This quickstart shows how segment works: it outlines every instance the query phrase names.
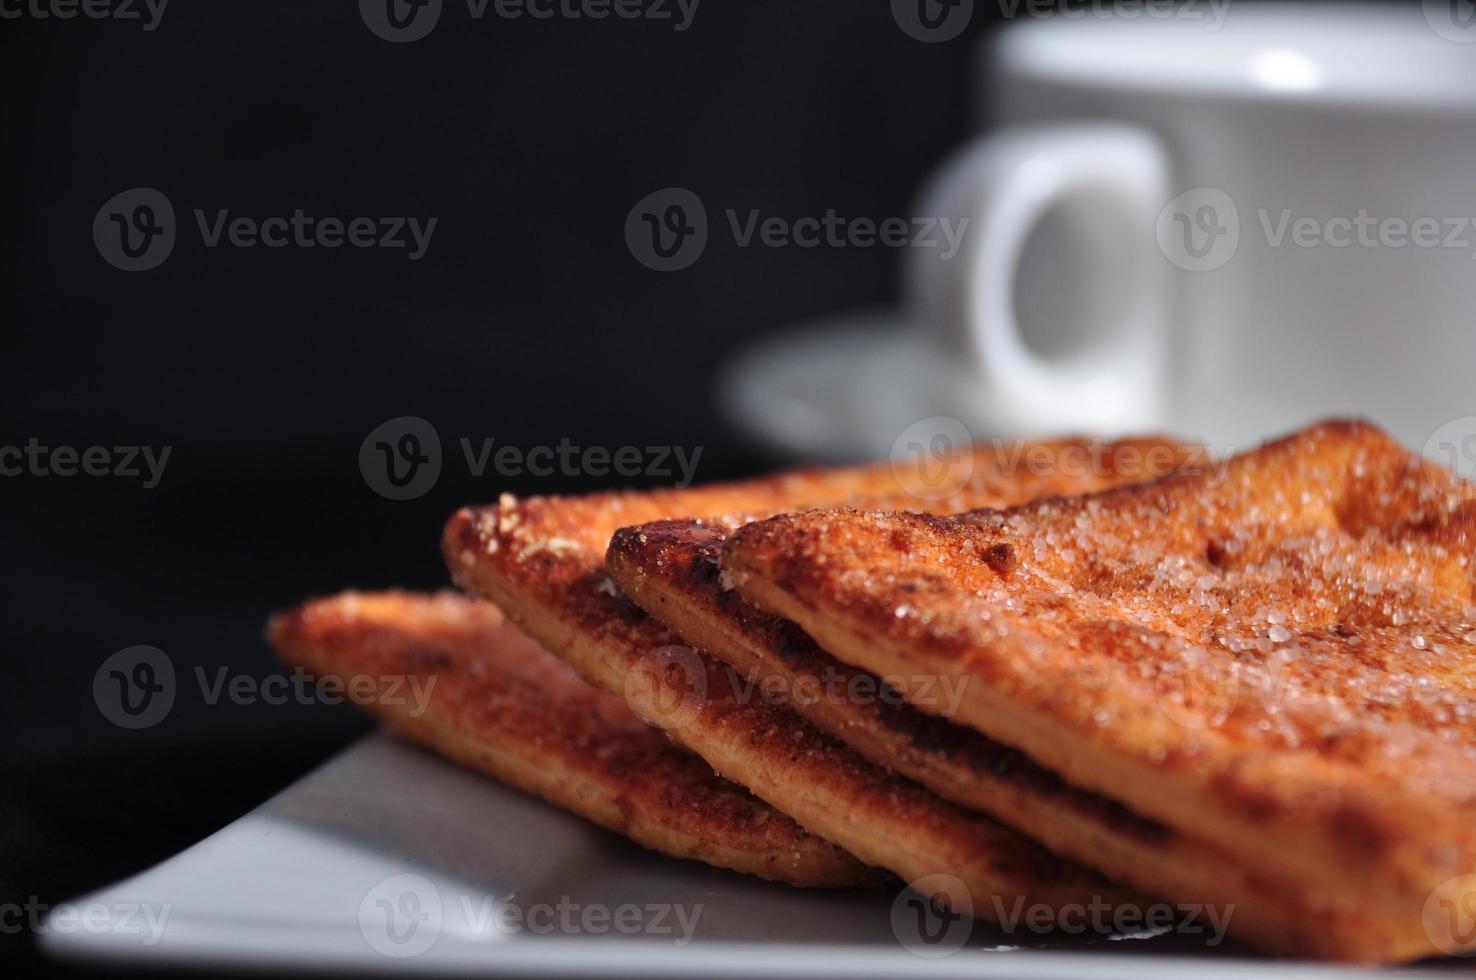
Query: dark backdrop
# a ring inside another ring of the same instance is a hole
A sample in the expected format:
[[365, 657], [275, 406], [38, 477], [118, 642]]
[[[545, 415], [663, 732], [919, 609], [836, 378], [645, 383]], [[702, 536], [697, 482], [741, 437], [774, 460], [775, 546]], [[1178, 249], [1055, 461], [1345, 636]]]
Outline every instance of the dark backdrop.
[[[25, 475], [0, 478], [0, 541], [7, 567], [0, 789], [0, 902], [58, 901], [144, 867], [226, 823], [368, 727], [349, 707], [204, 704], [189, 677], [195, 667], [265, 678], [275, 667], [260, 638], [268, 611], [346, 586], [441, 586], [438, 527], [457, 505], [509, 491], [588, 490], [645, 478], [474, 479], [456, 459], [458, 436], [519, 446], [701, 445], [700, 479], [740, 476], [768, 464], [717, 417], [711, 382], [717, 365], [745, 342], [807, 315], [893, 297], [897, 253], [884, 249], [741, 249], [717, 229], [696, 265], [664, 275], [639, 265], [624, 242], [626, 213], [650, 191], [683, 185], [702, 196], [716, 225], [725, 206], [777, 215], [902, 215], [921, 176], [966, 131], [969, 39], [922, 44], [899, 29], [886, 0], [704, 0], [683, 32], [666, 21], [470, 18], [464, 0], [447, 0], [435, 31], [414, 43], [390, 44], [370, 31], [352, 0], [170, 4], [153, 31], [138, 21], [40, 18], [0, 18], [0, 115], [5, 204], [0, 230], [4, 381], [0, 385], [0, 446], [171, 446], [162, 480], [146, 491], [135, 478]], [[203, 247], [192, 210], [235, 215], [437, 216], [426, 255], [412, 263], [403, 250]], [[92, 675], [111, 653], [141, 643], [166, 651], [182, 680], [169, 718], [137, 733], [110, 725], [92, 699]], [[380, 422], [411, 414], [433, 423], [445, 443], [446, 465], [435, 488], [415, 501], [386, 501], [358, 470], [359, 445]], [[120, 272], [99, 255], [91, 226], [104, 201], [135, 186], [159, 189], [176, 209], [177, 242], [164, 263], [148, 272]], [[25, 936], [0, 935], [0, 948], [24, 946]], [[967, 34], [989, 29], [981, 11]]]
[[[964, 129], [967, 44], [922, 45], [898, 29], [886, 3], [706, 0], [684, 32], [656, 22], [469, 19], [463, 0], [448, 1], [436, 30], [415, 44], [388, 44], [367, 30], [354, 3], [253, 2], [169, 7], [155, 31], [116, 21], [0, 21], [6, 37], [0, 105], [5, 127], [4, 313], [7, 379], [0, 387], [0, 445], [173, 447], [162, 481], [147, 491], [138, 480], [24, 475], [0, 480], [6, 548], [22, 594], [10, 647], [29, 696], [5, 714], [21, 735], [2, 750], [54, 755], [241, 731], [258, 721], [221, 711], [179, 717], [125, 740], [91, 710], [90, 674], [102, 657], [128, 643], [153, 643], [184, 663], [268, 664], [257, 637], [266, 610], [339, 586], [440, 585], [436, 530], [456, 505], [510, 491], [598, 489], [611, 479], [477, 480], [459, 462], [459, 436], [519, 446], [702, 445], [701, 478], [741, 474], [759, 463], [718, 419], [710, 385], [715, 368], [743, 342], [807, 315], [891, 296], [897, 253], [884, 249], [740, 248], [715, 228], [702, 259], [681, 272], [651, 272], [625, 246], [626, 213], [647, 193], [675, 184], [708, 200], [715, 226], [725, 205], [777, 214], [903, 215], [918, 180]], [[426, 255], [411, 262], [405, 249], [205, 247], [192, 211], [237, 215], [436, 216]], [[436, 488], [413, 502], [385, 501], [364, 482], [357, 463], [361, 441], [382, 421], [422, 416], [440, 431], [448, 459]], [[177, 243], [165, 263], [148, 272], [124, 273], [102, 260], [91, 233], [95, 213], [115, 194], [140, 185], [160, 189], [176, 208]]]

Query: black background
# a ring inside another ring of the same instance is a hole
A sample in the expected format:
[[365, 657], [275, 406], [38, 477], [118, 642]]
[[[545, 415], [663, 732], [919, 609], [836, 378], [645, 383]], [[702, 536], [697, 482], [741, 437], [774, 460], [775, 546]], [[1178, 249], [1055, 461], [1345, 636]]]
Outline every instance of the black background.
[[[719, 419], [711, 391], [715, 369], [746, 342], [810, 315], [894, 299], [898, 254], [885, 248], [740, 248], [718, 233], [694, 267], [663, 275], [637, 264], [624, 243], [625, 215], [647, 193], [673, 185], [697, 191], [716, 223], [725, 207], [782, 215], [904, 216], [920, 179], [969, 130], [973, 43], [1000, 20], [983, 2], [963, 38], [925, 45], [900, 30], [886, 0], [705, 0], [683, 33], [669, 22], [471, 19], [461, 0], [449, 0], [433, 34], [413, 44], [390, 44], [368, 31], [353, 1], [172, 2], [155, 31], [117, 20], [0, 19], [0, 116], [5, 204], [0, 243], [4, 381], [0, 385], [0, 444], [172, 446], [159, 487], [119, 478], [0, 477], [0, 539], [6, 571], [5, 670], [0, 685], [0, 902], [59, 901], [150, 865], [233, 819], [369, 727], [350, 707], [205, 704], [191, 681], [195, 667], [265, 678], [277, 669], [260, 636], [268, 612], [343, 587], [442, 586], [437, 533], [455, 506], [509, 492], [596, 490], [610, 479], [473, 479], [454, 455], [459, 436], [521, 446], [700, 445], [702, 480], [743, 476], [771, 463]], [[193, 208], [242, 215], [437, 216], [427, 255], [412, 263], [401, 249], [204, 248], [193, 226]], [[92, 675], [108, 654], [138, 643], [166, 650], [183, 680], [173, 713], [153, 729], [128, 733], [107, 723], [91, 698]], [[408, 414], [429, 419], [447, 447], [447, 465], [435, 490], [413, 502], [389, 502], [367, 487], [357, 465], [360, 442], [380, 422]], [[147, 273], [122, 273], [101, 259], [90, 232], [95, 213], [115, 193], [142, 185], [164, 191], [179, 214], [179, 241], [166, 263]], [[4, 935], [0, 946], [27, 959], [27, 937]]]
[[[147, 491], [135, 479], [25, 476], [0, 479], [0, 535], [8, 574], [0, 788], [0, 902], [57, 902], [144, 868], [225, 824], [369, 727], [350, 707], [204, 704], [192, 679], [194, 667], [264, 678], [277, 669], [260, 636], [269, 611], [347, 586], [437, 588], [446, 582], [436, 544], [441, 523], [459, 505], [501, 492], [597, 490], [610, 479], [472, 479], [454, 455], [458, 436], [520, 446], [700, 445], [700, 480], [745, 475], [769, 464], [719, 419], [710, 387], [715, 369], [743, 343], [806, 316], [893, 297], [897, 256], [891, 249], [741, 249], [718, 233], [695, 266], [665, 275], [640, 266], [624, 244], [625, 216], [642, 196], [669, 185], [692, 188], [717, 222], [724, 207], [782, 215], [902, 216], [921, 177], [967, 131], [970, 43], [991, 21], [981, 9], [966, 38], [925, 45], [900, 31], [885, 0], [704, 0], [686, 31], [650, 21], [472, 20], [461, 0], [449, 0], [430, 37], [393, 45], [369, 32], [353, 0], [171, 3], [154, 32], [123, 21], [0, 19], [0, 119], [4, 126], [3, 326], [0, 444], [172, 446], [163, 481]], [[203, 247], [191, 210], [265, 217], [303, 209], [316, 216], [437, 216], [426, 257], [411, 263], [403, 250]], [[164, 649], [181, 679], [173, 712], [155, 728], [129, 733], [107, 723], [91, 698], [92, 676], [107, 655], [138, 643]], [[425, 417], [441, 432], [447, 461], [435, 490], [413, 502], [386, 501], [365, 485], [356, 458], [372, 428], [402, 414]], [[123, 273], [101, 259], [90, 232], [95, 214], [112, 195], [140, 185], [164, 191], [177, 211], [178, 240], [167, 262], [150, 272]], [[2, 936], [12, 954], [28, 937]]]

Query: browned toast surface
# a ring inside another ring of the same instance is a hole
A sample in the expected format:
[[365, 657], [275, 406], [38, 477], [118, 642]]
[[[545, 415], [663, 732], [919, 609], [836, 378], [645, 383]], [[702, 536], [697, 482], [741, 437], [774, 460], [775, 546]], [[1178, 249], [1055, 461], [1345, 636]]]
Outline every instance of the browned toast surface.
[[802, 886], [843, 886], [875, 882], [879, 875], [839, 848], [808, 833], [739, 786], [713, 775], [712, 768], [639, 720], [622, 700], [593, 688], [510, 624], [493, 605], [449, 593], [432, 596], [390, 592], [348, 593], [311, 602], [273, 618], [268, 635], [283, 660], [321, 677], [359, 685], [364, 695], [353, 699], [404, 736], [661, 852]]
[[873, 672], [937, 674], [965, 685], [952, 718], [1022, 750], [1064, 777], [1276, 874], [1324, 884], [1329, 895], [1355, 895], [1376, 908], [1387, 933], [1370, 936], [1365, 958], [1412, 956], [1420, 952], [1422, 907], [1442, 883], [1476, 868], [1476, 609], [1472, 609], [1473, 489], [1365, 423], [1326, 423], [1233, 459], [1221, 470], [1007, 509], [944, 518], [840, 509], [785, 515], [741, 528], [724, 547], [723, 564], [744, 598], [794, 621], [835, 657]]
[[[1328, 902], [1321, 890], [1259, 874], [1217, 848], [1135, 814], [1116, 801], [1072, 787], [1025, 756], [969, 728], [916, 709], [895, 692], [906, 688], [948, 710], [962, 690], [937, 677], [880, 677], [830, 656], [796, 625], [757, 609], [725, 586], [718, 560], [729, 528], [700, 520], [662, 521], [619, 530], [611, 542], [606, 562], [620, 590], [695, 646], [729, 664], [775, 703], [784, 703], [870, 761], [916, 781], [955, 803], [993, 816], [1031, 835], [1052, 849], [1151, 894], [1167, 897], [1180, 905], [1232, 910], [1234, 933], [1265, 948], [1293, 954], [1346, 957], [1350, 937], [1361, 938], [1372, 925], [1362, 900]], [[1329, 928], [1328, 906], [1337, 906], [1337, 929]]]
[[[599, 494], [581, 498], [502, 499], [496, 507], [463, 509], [449, 522], [443, 542], [447, 564], [462, 587], [495, 601], [539, 642], [571, 663], [587, 679], [655, 714], [645, 700], [662, 682], [652, 658], [680, 640], [617, 591], [604, 570], [605, 549], [614, 530], [626, 524], [690, 515], [762, 515], [802, 506], [851, 501], [955, 510], [981, 503], [1099, 487], [1142, 475], [1147, 454], [1158, 452], [1158, 467], [1181, 465], [1185, 451], [1158, 439], [1111, 445], [1096, 465], [1068, 469], [1061, 466], [1012, 467], [1005, 456], [982, 448], [962, 460], [970, 475], [943, 499], [912, 494], [898, 468], [887, 465], [795, 474], [692, 490]], [[809, 829], [840, 844], [862, 859], [912, 879], [942, 871], [965, 880], [979, 910], [989, 911], [993, 895], [1026, 895], [1055, 904], [1093, 899], [1120, 900], [1123, 892], [986, 818], [972, 814], [878, 768], [806, 723], [786, 707], [765, 704], [698, 653], [682, 662], [707, 680], [697, 707], [661, 719], [674, 737]], [[1052, 459], [1089, 445], [1083, 439], [1046, 445]]]
[[[1146, 838], [1171, 833], [1162, 825], [1136, 817], [1112, 800], [1073, 789], [1024, 755], [977, 732], [917, 709], [896, 693], [905, 679], [881, 677], [831, 657], [795, 624], [757, 609], [724, 583], [718, 560], [730, 528], [699, 519], [660, 521], [619, 529], [611, 541], [606, 564], [617, 586], [647, 612], [677, 632], [683, 640], [736, 668], [743, 677], [880, 764], [899, 770], [964, 805], [974, 805], [969, 784], [988, 782], [991, 794], [1012, 787], [1096, 814]], [[946, 708], [960, 690], [940, 684], [914, 694]], [[939, 678], [913, 677], [916, 689]]]

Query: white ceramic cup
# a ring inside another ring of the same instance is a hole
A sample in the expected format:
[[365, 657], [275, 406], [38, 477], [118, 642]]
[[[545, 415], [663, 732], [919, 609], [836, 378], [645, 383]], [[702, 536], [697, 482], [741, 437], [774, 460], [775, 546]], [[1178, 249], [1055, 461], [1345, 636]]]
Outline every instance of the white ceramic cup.
[[1448, 419], [1476, 415], [1476, 7], [1468, 0], [1437, 0], [1398, 6], [1268, 5], [1204, 1], [1166, 16], [1087, 13], [1014, 22], [989, 40], [982, 59], [986, 132], [946, 163], [928, 186], [916, 214], [969, 219], [961, 250], [947, 261], [932, 249], [910, 250], [906, 285], [915, 318], [942, 359], [955, 410], [979, 434], [1167, 429], [1233, 448], [1329, 414], [1366, 414], [1417, 447]]

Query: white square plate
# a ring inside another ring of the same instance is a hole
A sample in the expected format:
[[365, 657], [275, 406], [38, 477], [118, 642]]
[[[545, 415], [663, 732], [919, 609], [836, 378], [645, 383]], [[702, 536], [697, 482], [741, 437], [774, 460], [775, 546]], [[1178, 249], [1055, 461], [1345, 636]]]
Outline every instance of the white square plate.
[[[891, 929], [893, 891], [804, 891], [655, 855], [597, 827], [385, 735], [361, 741], [242, 819], [156, 868], [53, 911], [41, 934], [42, 947], [56, 957], [138, 967], [192, 965], [465, 975], [603, 975], [632, 977], [897, 976], [1075, 978], [1342, 977], [1355, 970], [1264, 960], [1232, 948], [1206, 949], [1178, 936], [1040, 940], [1025, 948], [988, 923], [977, 923], [967, 946], [949, 955], [927, 959], [905, 949]], [[1470, 968], [1449, 962], [1416, 968], [1422, 974]]]

